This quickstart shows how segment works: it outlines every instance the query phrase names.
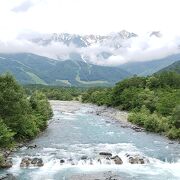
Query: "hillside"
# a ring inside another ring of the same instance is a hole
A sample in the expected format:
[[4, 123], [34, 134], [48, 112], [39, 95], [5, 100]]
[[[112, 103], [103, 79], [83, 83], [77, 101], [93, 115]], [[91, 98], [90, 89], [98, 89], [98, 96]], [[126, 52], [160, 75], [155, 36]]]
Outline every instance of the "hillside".
[[180, 74], [180, 61], [176, 61], [178, 62], [175, 62], [172, 64], [160, 70], [159, 72], [168, 71], [173, 71]]
[[164, 68], [179, 60], [180, 58], [180, 54], [175, 54], [177, 55], [172, 55], [165, 58], [164, 58], [157, 60], [148, 61], [142, 62], [132, 62], [121, 65], [120, 64], [120, 68], [121, 68], [129, 72], [129, 73], [138, 75], [143, 76], [150, 75], [158, 71], [159, 71]]
[[25, 84], [41, 84], [71, 86], [110, 86], [123, 79], [130, 76], [131, 74], [122, 69], [118, 67], [110, 67], [94, 65], [86, 63], [82, 61], [74, 61], [70, 59], [65, 61], [59, 61], [36, 55], [32, 54], [24, 53], [19, 54], [0, 54], [0, 74], [7, 72], [12, 73], [17, 79], [20, 83]]

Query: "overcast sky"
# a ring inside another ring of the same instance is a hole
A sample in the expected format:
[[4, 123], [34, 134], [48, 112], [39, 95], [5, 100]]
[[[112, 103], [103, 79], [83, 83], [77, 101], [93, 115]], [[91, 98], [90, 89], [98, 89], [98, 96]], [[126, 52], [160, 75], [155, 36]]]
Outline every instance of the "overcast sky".
[[[180, 52], [180, 25], [179, 21], [180, 15], [180, 0], [0, 0], [0, 53], [4, 53], [29, 52], [53, 58], [62, 56], [66, 58], [69, 53], [75, 52], [82, 53], [91, 57], [91, 61], [96, 64], [114, 65], [132, 61], [157, 59], [165, 57], [172, 54], [176, 54]], [[98, 53], [103, 52], [105, 47], [93, 47], [81, 49], [60, 44], [51, 44], [45, 47], [28, 41], [17, 38], [21, 34], [36, 34], [40, 33], [44, 34], [49, 33], [60, 33], [62, 32], [80, 34], [99, 34], [101, 35], [124, 30], [138, 34], [138, 37], [130, 40], [128, 48], [121, 49], [113, 52], [111, 48], [107, 50], [113, 54], [106, 61], [99, 59]], [[154, 36], [150, 37], [147, 33], [152, 31], [161, 31], [162, 37], [160, 38]]]
[[105, 34], [111, 32], [119, 31], [123, 29], [137, 33], [141, 33], [156, 30], [176, 34], [180, 33], [180, 25], [179, 21], [180, 13], [179, 6], [180, 8], [180, 0], [0, 0], [0, 39], [9, 39], [14, 38], [17, 34], [25, 31], [46, 33], [59, 32], [64, 32], [88, 34], [94, 33], [99, 34]]

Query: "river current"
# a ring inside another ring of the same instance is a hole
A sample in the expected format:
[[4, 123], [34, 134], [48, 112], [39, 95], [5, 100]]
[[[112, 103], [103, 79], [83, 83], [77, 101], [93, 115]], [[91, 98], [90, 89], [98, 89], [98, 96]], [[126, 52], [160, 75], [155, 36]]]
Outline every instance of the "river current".
[[[117, 174], [124, 180], [180, 180], [180, 144], [177, 142], [172, 142], [164, 137], [156, 134], [141, 132], [136, 132], [129, 128], [123, 128], [121, 123], [106, 117], [100, 116], [90, 112], [95, 111], [97, 107], [92, 105], [77, 103], [79, 102], [73, 102], [51, 101], [54, 114], [53, 118], [49, 122], [48, 128], [38, 137], [29, 144], [37, 144], [37, 148], [30, 149], [23, 147], [16, 152], [12, 154], [13, 163], [13, 167], [6, 171], [1, 171], [0, 173], [11, 173], [15, 175], [18, 180], [54, 180], [69, 180], [73, 175], [82, 174], [91, 174], [101, 172], [112, 172]], [[28, 156], [42, 158], [44, 163], [43, 167], [36, 167], [22, 168], [19, 166], [22, 158]], [[105, 159], [100, 162], [98, 161], [100, 152], [108, 152], [119, 156], [123, 161], [123, 165], [117, 165]], [[144, 156], [149, 159], [149, 163], [143, 164], [130, 164], [126, 156], [126, 153], [133, 154], [138, 154]], [[82, 157], [86, 157], [85, 161]], [[59, 162], [63, 159], [63, 163]]]

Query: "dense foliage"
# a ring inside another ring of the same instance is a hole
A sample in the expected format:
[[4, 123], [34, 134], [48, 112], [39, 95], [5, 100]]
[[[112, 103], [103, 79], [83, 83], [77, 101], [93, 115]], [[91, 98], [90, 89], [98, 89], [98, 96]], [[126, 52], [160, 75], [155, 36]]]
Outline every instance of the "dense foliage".
[[95, 89], [91, 89], [84, 93], [82, 97], [82, 102], [89, 102], [94, 103], [98, 105], [104, 105], [116, 107], [122, 110], [126, 110], [130, 111], [128, 120], [140, 126], [142, 126], [148, 131], [156, 132], [165, 134], [170, 138], [175, 139], [180, 138], [180, 75], [174, 72], [164, 72], [146, 77], [139, 77], [135, 76], [131, 78], [122, 81], [116, 84], [115, 88]]
[[18, 141], [22, 141], [29, 140], [33, 138], [42, 130], [46, 127], [48, 119], [51, 117], [52, 113], [49, 103], [45, 95], [37, 91], [33, 93], [29, 98], [24, 90], [15, 80], [11, 75], [7, 74], [0, 76], [0, 148], [12, 147], [14, 143]]
[[78, 100], [79, 96], [88, 89], [85, 88], [71, 87], [50, 86], [36, 85], [26, 85], [25, 87], [27, 94], [31, 95], [34, 92], [38, 90], [39, 91], [46, 95], [47, 98], [51, 100], [58, 100], [67, 101], [74, 100]]

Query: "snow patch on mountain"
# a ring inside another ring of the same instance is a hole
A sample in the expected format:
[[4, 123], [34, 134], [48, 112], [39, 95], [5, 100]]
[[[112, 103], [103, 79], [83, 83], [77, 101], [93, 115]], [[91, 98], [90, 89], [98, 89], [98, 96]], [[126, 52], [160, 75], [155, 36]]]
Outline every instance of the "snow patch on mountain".
[[32, 53], [43, 56], [51, 58], [58, 60], [66, 60], [70, 59], [76, 61], [81, 61], [94, 64], [103, 65], [113, 66], [122, 64], [127, 62], [140, 61], [156, 60], [171, 55], [180, 53], [180, 37], [172, 36], [174, 35], [164, 34], [159, 31], [154, 31], [143, 34], [137, 34], [123, 30], [122, 31], [108, 34], [106, 35], [92, 35], [94, 34], [86, 35], [64, 33], [42, 34], [23, 35], [19, 36], [16, 40], [12, 42], [8, 42], [4, 43], [0, 41], [0, 53], [16, 53], [23, 52]]

